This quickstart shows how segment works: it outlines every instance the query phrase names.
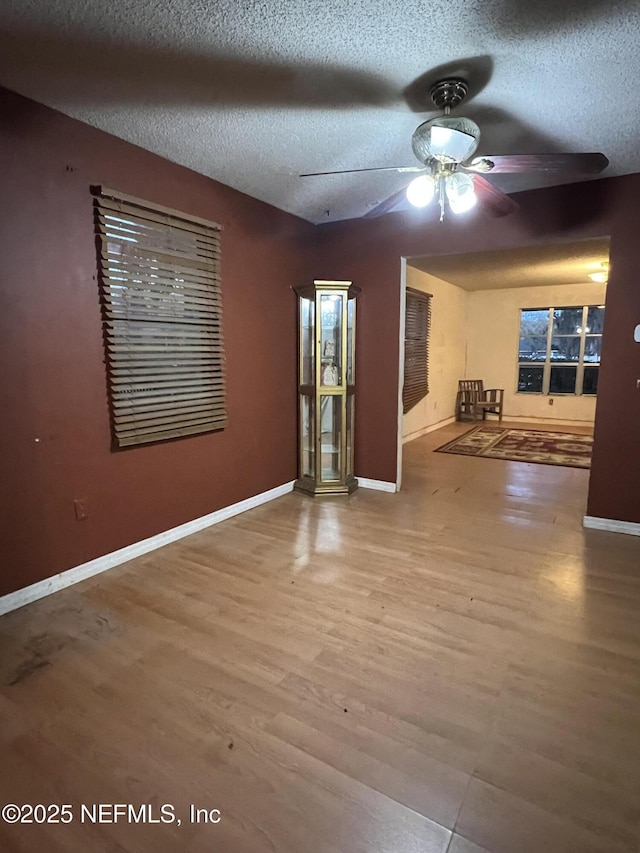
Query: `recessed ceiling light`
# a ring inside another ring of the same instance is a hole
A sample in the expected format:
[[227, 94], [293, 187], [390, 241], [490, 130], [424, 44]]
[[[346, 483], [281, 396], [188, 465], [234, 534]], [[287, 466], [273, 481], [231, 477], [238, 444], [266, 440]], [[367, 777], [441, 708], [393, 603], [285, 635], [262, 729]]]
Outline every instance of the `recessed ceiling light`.
[[589, 272], [588, 276], [591, 280], [595, 282], [604, 283], [608, 281], [609, 261], [600, 263], [601, 269], [596, 272], [590, 273]]

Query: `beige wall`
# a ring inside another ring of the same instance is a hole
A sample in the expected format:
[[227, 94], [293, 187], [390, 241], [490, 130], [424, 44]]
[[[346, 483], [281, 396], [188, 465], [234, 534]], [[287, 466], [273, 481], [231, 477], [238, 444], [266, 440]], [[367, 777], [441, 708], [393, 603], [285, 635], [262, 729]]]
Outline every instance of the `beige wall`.
[[590, 424], [594, 422], [596, 398], [592, 397], [527, 395], [516, 393], [520, 308], [604, 304], [607, 285], [594, 283], [471, 291], [465, 290], [407, 265], [407, 286], [433, 294], [429, 376], [431, 392], [403, 417], [403, 440], [411, 440], [454, 417], [457, 382], [460, 378], [482, 379], [487, 387], [505, 389], [504, 414], [506, 418], [572, 422]]
[[408, 287], [432, 293], [432, 320], [429, 350], [430, 354], [429, 375], [430, 393], [403, 417], [403, 439], [408, 440], [417, 437], [438, 424], [454, 417], [457, 386], [458, 380], [465, 377], [467, 330], [467, 302], [470, 294], [465, 290], [407, 265], [406, 282]]
[[580, 284], [488, 290], [468, 292], [468, 310], [466, 379], [482, 378], [486, 387], [505, 388], [504, 413], [507, 418], [545, 419], [586, 423], [594, 423], [596, 397], [516, 394], [517, 372], [517, 355], [519, 344], [519, 313], [522, 308], [600, 304], [605, 302], [606, 284], [582, 283]]

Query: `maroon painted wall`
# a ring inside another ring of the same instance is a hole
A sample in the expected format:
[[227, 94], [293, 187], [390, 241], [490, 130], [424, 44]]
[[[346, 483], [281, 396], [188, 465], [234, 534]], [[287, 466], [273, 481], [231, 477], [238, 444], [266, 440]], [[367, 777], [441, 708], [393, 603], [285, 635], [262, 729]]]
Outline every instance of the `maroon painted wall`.
[[[0, 230], [0, 444], [3, 452], [0, 491], [0, 595], [291, 480], [296, 477], [296, 304], [291, 288], [313, 277], [304, 250], [314, 226], [143, 150], [7, 91], [0, 90], [0, 203], [3, 209]], [[99, 184], [222, 223], [224, 327], [227, 359], [229, 427], [223, 431], [119, 452], [111, 452], [90, 185]], [[75, 521], [73, 499], [86, 498], [90, 517]]]
[[597, 425], [589, 493], [588, 514], [640, 523], [640, 392], [635, 386], [640, 370], [640, 345], [633, 342], [633, 327], [640, 322], [640, 242], [636, 228], [640, 217], [640, 174], [621, 178], [607, 179], [517, 194], [521, 211], [504, 219], [495, 219], [475, 210], [471, 216], [438, 223], [436, 210], [414, 211], [388, 215], [377, 220], [354, 220], [319, 227], [316, 268], [318, 277], [347, 277], [364, 289], [358, 309], [358, 390], [356, 418], [356, 471], [363, 476], [389, 481], [396, 480], [399, 301], [401, 257], [460, 253], [611, 235], [611, 264], [597, 413]]
[[607, 291], [601, 374], [597, 405], [594, 449], [589, 490], [588, 514], [592, 516], [640, 523], [640, 387], [635, 386], [640, 377], [640, 344], [633, 340], [635, 326], [640, 324], [640, 242], [638, 230], [640, 219], [640, 174], [613, 181], [615, 189], [615, 203], [612, 209], [611, 269]]

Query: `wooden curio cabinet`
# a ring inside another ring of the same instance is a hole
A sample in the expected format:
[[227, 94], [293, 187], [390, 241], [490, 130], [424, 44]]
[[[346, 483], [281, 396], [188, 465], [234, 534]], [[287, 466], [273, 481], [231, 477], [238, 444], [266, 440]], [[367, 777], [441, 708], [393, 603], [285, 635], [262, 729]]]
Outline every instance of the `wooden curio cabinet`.
[[299, 350], [298, 406], [299, 428], [299, 468], [295, 488], [312, 495], [325, 494], [349, 494], [357, 488], [354, 470], [355, 342], [355, 303], [360, 290], [347, 281], [316, 280], [308, 286], [296, 288], [298, 299]]

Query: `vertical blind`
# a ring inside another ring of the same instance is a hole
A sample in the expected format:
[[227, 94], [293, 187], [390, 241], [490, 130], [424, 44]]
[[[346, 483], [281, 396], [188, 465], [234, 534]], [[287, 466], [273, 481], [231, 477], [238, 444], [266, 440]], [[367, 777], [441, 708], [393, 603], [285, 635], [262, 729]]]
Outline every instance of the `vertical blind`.
[[121, 447], [186, 436], [222, 428], [227, 424], [220, 274], [220, 228], [213, 223], [137, 199], [100, 186], [95, 201], [101, 292], [114, 445]]
[[431, 295], [411, 288], [406, 288], [405, 328], [405, 354], [403, 396], [403, 412], [406, 413], [428, 394], [428, 372], [429, 338], [431, 319]]

